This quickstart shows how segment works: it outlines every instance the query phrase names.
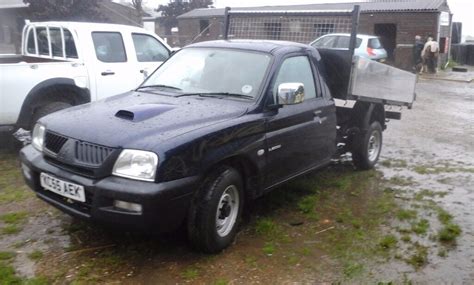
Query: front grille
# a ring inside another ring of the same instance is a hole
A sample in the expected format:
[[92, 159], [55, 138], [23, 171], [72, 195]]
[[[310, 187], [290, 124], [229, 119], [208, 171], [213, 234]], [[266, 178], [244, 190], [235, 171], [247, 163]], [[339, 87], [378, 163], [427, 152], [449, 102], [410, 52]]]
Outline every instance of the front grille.
[[108, 157], [112, 153], [114, 149], [109, 147], [101, 146], [85, 142], [75, 141], [75, 159], [81, 163], [93, 166], [100, 166]]
[[45, 137], [45, 148], [55, 154], [57, 154], [68, 140], [66, 137], [49, 132], [46, 132]]

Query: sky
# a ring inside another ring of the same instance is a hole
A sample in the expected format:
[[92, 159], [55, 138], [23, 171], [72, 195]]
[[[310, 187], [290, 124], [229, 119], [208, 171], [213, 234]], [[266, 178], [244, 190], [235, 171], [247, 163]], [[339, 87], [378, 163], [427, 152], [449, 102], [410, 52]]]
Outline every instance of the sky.
[[[294, 0], [290, 1], [286, 0], [214, 0], [214, 7], [220, 8], [228, 6], [233, 7], [248, 7], [255, 6], [278, 5], [289, 5], [319, 3], [342, 2], [359, 2], [361, 1], [341, 0]], [[463, 36], [469, 35], [474, 36], [474, 0], [448, 0], [448, 4], [453, 14], [453, 21], [463, 23]], [[160, 4], [167, 4], [170, 0], [143, 0], [147, 6], [155, 8]]]

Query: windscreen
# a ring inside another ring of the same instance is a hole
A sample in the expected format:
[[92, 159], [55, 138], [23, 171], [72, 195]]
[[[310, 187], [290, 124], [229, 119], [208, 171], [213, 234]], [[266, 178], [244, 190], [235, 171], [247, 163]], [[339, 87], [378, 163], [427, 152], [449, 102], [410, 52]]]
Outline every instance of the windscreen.
[[255, 97], [257, 96], [271, 59], [270, 55], [264, 53], [213, 48], [187, 48], [180, 51], [172, 57], [144, 82], [143, 86], [158, 85], [164, 85], [179, 88], [181, 93], [216, 93], [221, 92], [239, 94]]

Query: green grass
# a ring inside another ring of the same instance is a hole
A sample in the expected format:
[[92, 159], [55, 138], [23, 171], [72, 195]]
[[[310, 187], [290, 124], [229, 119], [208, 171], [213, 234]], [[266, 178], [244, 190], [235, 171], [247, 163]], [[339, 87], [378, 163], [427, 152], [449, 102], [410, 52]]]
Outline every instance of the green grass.
[[409, 235], [405, 234], [403, 236], [402, 234], [401, 240], [404, 242], [409, 242], [411, 241], [411, 237]]
[[379, 245], [382, 249], [387, 250], [393, 248], [397, 245], [398, 242], [396, 237], [393, 235], [386, 235], [380, 240]]
[[412, 177], [408, 177], [400, 176], [397, 175], [390, 178], [388, 181], [390, 183], [397, 186], [410, 186], [415, 184]]
[[415, 244], [415, 250], [414, 254], [411, 255], [410, 258], [406, 260], [406, 262], [416, 268], [419, 268], [425, 265], [428, 261], [428, 248], [424, 246], [417, 244]]
[[408, 166], [406, 161], [405, 160], [393, 159], [391, 160], [385, 160], [381, 162], [382, 165], [386, 167], [403, 168], [404, 168]]
[[451, 214], [450, 214], [445, 210], [441, 208], [439, 208], [437, 212], [438, 218], [439, 221], [444, 225], [448, 224], [452, 221], [453, 217]]
[[304, 197], [298, 202], [297, 206], [300, 211], [309, 216], [316, 216], [315, 209], [318, 198], [316, 195], [310, 195]]
[[412, 210], [402, 209], [398, 211], [396, 215], [398, 219], [403, 221], [406, 220], [411, 220], [416, 218], [418, 213], [414, 210]]
[[11, 235], [19, 233], [22, 229], [22, 228], [17, 225], [13, 224], [11, 224], [4, 226], [1, 230], [3, 235]]
[[266, 237], [274, 237], [279, 231], [278, 225], [271, 219], [269, 218], [261, 218], [256, 221], [255, 226], [255, 232], [259, 235]]
[[211, 284], [216, 285], [225, 285], [229, 284], [229, 281], [225, 279], [221, 278], [220, 278], [216, 280]]
[[34, 250], [34, 251], [28, 254], [28, 258], [29, 258], [34, 261], [40, 260], [43, 256], [43, 252], [39, 250]]
[[443, 242], [454, 242], [459, 235], [460, 235], [462, 231], [460, 227], [456, 224], [451, 223], [447, 223], [447, 224], [443, 226], [444, 227], [440, 229], [438, 233], [438, 239]]
[[183, 271], [181, 275], [184, 279], [188, 280], [192, 280], [198, 277], [199, 275], [199, 271], [198, 269], [194, 267], [190, 267], [190, 268], [185, 269], [185, 271]]
[[453, 167], [448, 164], [447, 164], [443, 167], [438, 166], [422, 165], [418, 165], [414, 167], [413, 166], [413, 170], [419, 174], [425, 175], [426, 174], [433, 174], [448, 173], [461, 172], [474, 173], [474, 168], [462, 167]]
[[11, 259], [15, 257], [17, 255], [14, 252], [0, 251], [0, 261], [10, 260]]
[[420, 191], [419, 191], [414, 195], [414, 199], [417, 201], [421, 201], [426, 197], [433, 198], [437, 196], [441, 197], [442, 198], [448, 194], [449, 193], [444, 191], [442, 192], [437, 192], [425, 189], [424, 189]]
[[430, 226], [429, 221], [425, 219], [422, 219], [416, 223], [413, 223], [411, 226], [411, 231], [419, 235], [425, 235], [427, 232]]
[[344, 267], [343, 272], [345, 277], [349, 279], [351, 279], [359, 275], [363, 272], [364, 268], [364, 267], [362, 264], [358, 263], [347, 263]]
[[269, 255], [273, 255], [275, 251], [275, 244], [272, 242], [266, 242], [263, 248], [262, 247], [262, 252], [263, 250], [264, 254]]
[[17, 284], [19, 285], [23, 282], [22, 281], [20, 277], [16, 276], [14, 268], [12, 266], [1, 263], [0, 264], [0, 284], [5, 285], [13, 285]]
[[14, 224], [23, 223], [26, 219], [28, 217], [28, 213], [26, 212], [11, 212], [13, 213], [8, 213], [1, 216], [0, 215], [0, 220], [7, 224]]

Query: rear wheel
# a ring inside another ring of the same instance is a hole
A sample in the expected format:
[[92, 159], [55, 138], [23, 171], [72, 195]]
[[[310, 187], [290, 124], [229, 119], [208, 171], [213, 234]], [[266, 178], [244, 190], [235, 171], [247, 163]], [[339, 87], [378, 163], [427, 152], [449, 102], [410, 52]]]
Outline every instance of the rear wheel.
[[353, 142], [352, 153], [353, 162], [356, 167], [363, 170], [372, 169], [378, 161], [382, 147], [382, 127], [378, 121], [372, 122], [367, 131], [356, 135]]
[[191, 208], [188, 220], [188, 235], [191, 242], [198, 250], [208, 253], [217, 253], [230, 245], [233, 241], [237, 232], [237, 227], [241, 216], [243, 203], [243, 187], [240, 175], [234, 168], [228, 167], [221, 167], [214, 172], [206, 179]]
[[40, 107], [36, 109], [33, 115], [30, 126], [30, 130], [32, 130], [37, 121], [41, 118], [49, 114], [53, 113], [57, 111], [71, 107], [72, 105], [68, 103], [64, 102], [52, 102]]

